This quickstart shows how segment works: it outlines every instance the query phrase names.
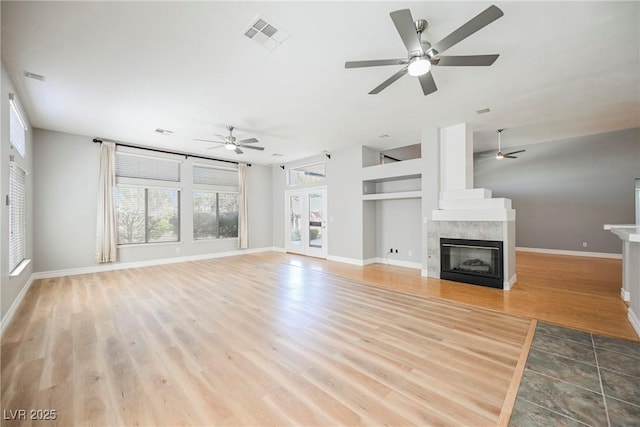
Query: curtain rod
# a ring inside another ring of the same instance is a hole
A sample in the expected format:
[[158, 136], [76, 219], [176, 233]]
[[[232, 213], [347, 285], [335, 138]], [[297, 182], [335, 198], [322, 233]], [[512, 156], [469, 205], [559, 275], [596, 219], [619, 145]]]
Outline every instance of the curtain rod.
[[[167, 154], [178, 155], [182, 156], [203, 159], [224, 162], [235, 164], [239, 164], [239, 162], [230, 160], [218, 159], [210, 157], [202, 156], [180, 152], [176, 152], [148, 147], [134, 145], [113, 141], [117, 145], [130, 148], [139, 149]], [[99, 138], [93, 138], [93, 143], [102, 143], [103, 140]], [[247, 163], [247, 166], [251, 167], [251, 164]]]

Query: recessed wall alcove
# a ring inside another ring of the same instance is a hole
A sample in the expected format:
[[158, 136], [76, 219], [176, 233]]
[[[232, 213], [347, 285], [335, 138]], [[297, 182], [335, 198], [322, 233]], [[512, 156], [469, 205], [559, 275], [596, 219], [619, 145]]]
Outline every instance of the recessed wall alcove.
[[379, 262], [422, 269], [422, 239], [421, 235], [422, 223], [422, 174], [421, 143], [406, 146], [384, 150], [379, 150], [364, 146], [363, 153], [362, 186], [363, 216], [363, 253], [365, 263]]

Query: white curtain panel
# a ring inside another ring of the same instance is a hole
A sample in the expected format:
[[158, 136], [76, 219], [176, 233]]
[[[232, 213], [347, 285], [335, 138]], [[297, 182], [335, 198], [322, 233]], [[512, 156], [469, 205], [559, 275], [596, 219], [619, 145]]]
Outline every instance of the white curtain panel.
[[115, 181], [115, 160], [116, 144], [111, 142], [102, 142], [101, 147], [97, 215], [96, 242], [96, 263], [103, 263], [113, 262], [117, 260], [117, 235], [116, 214], [114, 197]]
[[240, 249], [244, 249], [248, 248], [248, 227], [247, 186], [247, 164], [240, 163], [238, 166], [239, 180], [239, 204], [238, 227], [238, 246]]

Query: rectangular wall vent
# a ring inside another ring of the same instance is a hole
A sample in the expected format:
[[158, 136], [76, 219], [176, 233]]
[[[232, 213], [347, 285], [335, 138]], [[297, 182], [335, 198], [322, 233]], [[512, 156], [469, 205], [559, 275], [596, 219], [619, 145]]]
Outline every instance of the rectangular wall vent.
[[28, 78], [37, 80], [41, 81], [45, 81], [45, 77], [42, 75], [41, 75], [27, 71], [24, 71], [24, 76]]
[[278, 46], [288, 38], [290, 34], [278, 28], [272, 24], [257, 16], [252, 22], [244, 31], [244, 35], [250, 39], [253, 40], [268, 50], [272, 50]]

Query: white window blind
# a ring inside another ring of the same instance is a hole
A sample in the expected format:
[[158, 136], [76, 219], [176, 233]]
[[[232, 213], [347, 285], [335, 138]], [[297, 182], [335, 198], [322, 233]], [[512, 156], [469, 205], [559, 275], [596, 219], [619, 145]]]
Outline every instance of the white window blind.
[[10, 120], [9, 124], [10, 142], [16, 151], [23, 157], [25, 157], [26, 151], [25, 135], [26, 129], [26, 125], [19, 112], [13, 94], [10, 94]]
[[238, 190], [238, 180], [239, 182], [238, 171], [235, 169], [226, 169], [202, 166], [193, 166], [193, 184], [202, 184], [209, 185], [230, 191], [237, 192]]
[[147, 179], [176, 182], [180, 181], [180, 161], [156, 157], [139, 155], [130, 153], [118, 152], [116, 155], [116, 176], [121, 177]]
[[25, 258], [26, 222], [25, 196], [26, 190], [26, 172], [14, 162], [10, 162], [9, 185], [9, 201], [10, 205], [9, 212], [9, 272], [13, 271]]

